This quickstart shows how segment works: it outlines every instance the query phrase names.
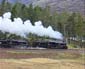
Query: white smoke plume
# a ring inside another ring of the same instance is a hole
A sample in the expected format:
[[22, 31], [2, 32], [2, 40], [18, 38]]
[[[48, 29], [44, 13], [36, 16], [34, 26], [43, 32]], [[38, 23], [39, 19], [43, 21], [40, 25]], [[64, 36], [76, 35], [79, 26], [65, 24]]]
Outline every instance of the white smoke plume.
[[30, 21], [30, 20], [23, 21], [22, 19], [18, 17], [19, 18], [14, 18], [14, 21], [13, 21], [9, 18], [11, 18], [11, 13], [9, 12], [6, 13], [2, 15], [4, 16], [0, 16], [0, 30], [4, 32], [8, 32], [14, 34], [19, 35], [23, 37], [26, 37], [26, 34], [33, 33], [31, 34], [35, 34], [39, 36], [47, 36], [51, 38], [59, 39], [63, 39], [63, 35], [59, 32], [58, 31], [54, 31], [52, 27], [51, 26], [47, 27], [47, 28], [43, 26], [41, 21], [38, 21], [34, 23], [34, 24], [33, 26], [31, 22]]

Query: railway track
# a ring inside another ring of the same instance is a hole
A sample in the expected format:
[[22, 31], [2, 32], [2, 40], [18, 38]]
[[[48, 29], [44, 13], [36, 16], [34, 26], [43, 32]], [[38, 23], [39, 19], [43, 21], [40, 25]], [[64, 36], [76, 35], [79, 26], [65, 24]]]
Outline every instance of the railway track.
[[[32, 49], [27, 50], [23, 49], [24, 50], [18, 49], [4, 49], [0, 48], [0, 59], [11, 59], [9, 58], [14, 59], [22, 59], [26, 58], [24, 59], [33, 58], [53, 58], [53, 59], [57, 57], [57, 56], [61, 57], [59, 56], [63, 57], [69, 58], [67, 57], [72, 58], [70, 57], [74, 58], [75, 57], [76, 58], [80, 56], [81, 56], [81, 54], [85, 54], [84, 51], [85, 53], [85, 50], [83, 49], [42, 49], [36, 50], [38, 49], [34, 50], [36, 49], [32, 50]], [[66, 57], [65, 55], [66, 53]], [[64, 55], [65, 56], [63, 56], [63, 55]]]
[[85, 52], [85, 49], [18, 49], [6, 48], [0, 48], [0, 52], [5, 51], [10, 51], [23, 52], [36, 52], [40, 53], [38, 52], [45, 53], [49, 53], [52, 52], [50, 53], [54, 52], [52, 53], [61, 52], [67, 52], [80, 53], [78, 52], [83, 53]]

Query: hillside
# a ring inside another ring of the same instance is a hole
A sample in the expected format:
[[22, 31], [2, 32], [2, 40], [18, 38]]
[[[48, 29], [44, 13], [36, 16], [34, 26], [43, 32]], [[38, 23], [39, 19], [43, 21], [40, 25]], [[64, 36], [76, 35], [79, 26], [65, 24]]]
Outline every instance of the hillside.
[[[55, 12], [56, 11], [61, 12], [65, 11], [70, 12], [77, 12], [81, 13], [85, 15], [84, 11], [85, 13], [85, 0], [7, 0], [11, 3], [13, 3], [20, 2], [24, 4], [28, 5], [32, 3], [34, 7], [35, 6], [38, 5], [42, 7], [50, 6], [51, 8], [51, 12]], [[0, 1], [1, 3], [1, 0]]]
[[57, 11], [62, 12], [62, 11], [75, 12], [79, 12], [83, 14], [85, 14], [84, 11], [85, 13], [85, 1], [83, 0], [41, 0], [33, 2], [33, 5], [38, 5], [42, 7], [49, 6], [51, 7], [51, 12]]

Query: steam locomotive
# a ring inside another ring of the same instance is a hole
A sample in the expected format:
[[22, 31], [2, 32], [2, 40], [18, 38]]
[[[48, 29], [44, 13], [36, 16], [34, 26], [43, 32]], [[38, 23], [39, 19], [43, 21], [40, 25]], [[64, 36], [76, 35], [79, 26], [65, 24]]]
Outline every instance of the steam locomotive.
[[0, 48], [18, 48], [19, 49], [23, 48], [24, 49], [28, 49], [30, 47], [36, 48], [36, 47], [50, 49], [67, 49], [68, 48], [65, 41], [61, 40], [41, 40], [37, 41], [39, 40], [31, 42], [31, 44], [30, 46], [30, 42], [25, 40], [0, 40]]

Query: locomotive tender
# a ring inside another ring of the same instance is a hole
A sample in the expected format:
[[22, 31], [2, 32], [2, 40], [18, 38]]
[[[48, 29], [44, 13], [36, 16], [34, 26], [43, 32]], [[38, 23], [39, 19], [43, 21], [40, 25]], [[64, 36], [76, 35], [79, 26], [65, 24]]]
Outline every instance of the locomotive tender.
[[37, 40], [32, 42], [32, 45], [30, 45], [30, 42], [25, 40], [17, 40], [11, 39], [13, 40], [0, 40], [0, 48], [15, 48], [22, 49], [20, 48], [27, 49], [30, 47], [36, 48], [37, 47], [51, 49], [67, 49], [67, 46], [65, 41], [61, 40]]
[[26, 41], [22, 40], [0, 40], [0, 47], [3, 48], [14, 48], [27, 47], [28, 45], [28, 43]]

